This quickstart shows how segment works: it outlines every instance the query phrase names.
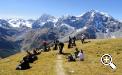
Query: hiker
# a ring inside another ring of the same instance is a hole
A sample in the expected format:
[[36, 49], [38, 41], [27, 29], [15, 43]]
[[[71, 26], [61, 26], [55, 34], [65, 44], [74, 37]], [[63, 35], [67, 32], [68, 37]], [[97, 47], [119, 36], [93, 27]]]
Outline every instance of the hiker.
[[76, 61], [74, 56], [71, 54], [68, 56], [68, 61], [71, 62], [72, 61]]
[[84, 61], [84, 55], [83, 50], [79, 50], [81, 51], [78, 53], [78, 56], [80, 61]]
[[72, 39], [72, 46], [76, 46], [75, 40], [76, 42], [76, 38], [75, 35]]
[[75, 48], [75, 52], [74, 53], [76, 58], [78, 58], [79, 51], [78, 48]]
[[47, 41], [43, 41], [43, 50], [46, 51], [47, 51]]
[[82, 33], [81, 40], [82, 44], [84, 44], [85, 39], [85, 35], [83, 34]]
[[58, 49], [58, 45], [59, 41], [58, 40], [54, 40], [54, 46], [53, 50], [57, 50]]
[[24, 59], [31, 63], [32, 63], [36, 60], [38, 59], [36, 55], [29, 52], [29, 51], [26, 51], [27, 53], [28, 54], [24, 57], [22, 58]]
[[35, 48], [37, 49], [33, 49], [33, 54], [36, 55], [37, 55], [41, 53], [42, 52], [38, 50], [40, 49]]
[[34, 55], [38, 55], [37, 49], [33, 49], [33, 53]]
[[26, 51], [27, 55], [31, 55], [31, 54], [28, 50]]
[[72, 38], [69, 36], [68, 48], [71, 48], [72, 46]]
[[51, 49], [49, 45], [47, 48], [47, 51], [50, 51]]
[[39, 48], [34, 49], [37, 51], [38, 51], [41, 49]]
[[61, 42], [59, 44], [59, 54], [63, 54], [62, 49], [63, 51], [64, 44], [65, 43]]
[[25, 59], [27, 58], [23, 58], [23, 59], [20, 63], [16, 68], [16, 70], [25, 70], [30, 68], [29, 62]]

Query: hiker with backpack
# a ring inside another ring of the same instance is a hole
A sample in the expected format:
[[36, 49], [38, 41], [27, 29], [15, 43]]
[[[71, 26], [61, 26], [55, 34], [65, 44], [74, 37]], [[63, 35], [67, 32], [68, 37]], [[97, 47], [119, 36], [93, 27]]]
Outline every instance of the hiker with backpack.
[[63, 50], [64, 44], [65, 43], [61, 42], [59, 44], [59, 54], [63, 54]]
[[58, 45], [59, 41], [57, 40], [58, 39], [54, 40], [54, 46], [53, 50], [57, 50], [58, 49]]
[[24, 57], [22, 61], [20, 61], [20, 63], [16, 68], [16, 70], [25, 70], [30, 68], [29, 61], [25, 58]]
[[47, 41], [43, 41], [43, 49], [46, 53], [47, 49], [47, 45], [48, 45]]
[[73, 47], [72, 46], [72, 39], [69, 35], [68, 47], [69, 48]]
[[82, 44], [84, 44], [85, 39], [85, 35], [83, 34], [82, 33], [81, 40]]
[[72, 46], [76, 46], [75, 40], [76, 42], [76, 38], [75, 35], [72, 39]]
[[68, 56], [68, 60], [69, 62], [76, 61], [75, 56], [71, 54], [69, 55]]
[[30, 63], [34, 63], [33, 62], [38, 59], [38, 57], [34, 54], [33, 54], [28, 51], [26, 51], [27, 53], [28, 54], [24, 57], [22, 58], [25, 59]]

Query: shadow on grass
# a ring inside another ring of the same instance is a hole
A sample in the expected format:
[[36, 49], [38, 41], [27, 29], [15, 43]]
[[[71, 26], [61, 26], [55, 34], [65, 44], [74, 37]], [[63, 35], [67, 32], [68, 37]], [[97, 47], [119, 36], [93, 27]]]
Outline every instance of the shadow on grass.
[[92, 42], [90, 41], [84, 41], [84, 44]]
[[63, 55], [67, 56], [71, 54], [69, 53], [62, 53], [62, 55]]

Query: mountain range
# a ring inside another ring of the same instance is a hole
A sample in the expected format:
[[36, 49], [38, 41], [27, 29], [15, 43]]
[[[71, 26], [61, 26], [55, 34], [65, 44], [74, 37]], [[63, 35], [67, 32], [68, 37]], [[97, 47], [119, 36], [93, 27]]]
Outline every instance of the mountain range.
[[[57, 18], [53, 16], [47, 14], [43, 14], [41, 17], [36, 20], [30, 19], [29, 20], [19, 19], [11, 18], [13, 19], [0, 19], [0, 55], [1, 57], [5, 57], [9, 55], [9, 54], [14, 54], [14, 53], [19, 52], [22, 50], [32, 50], [30, 49], [41, 47], [44, 40], [48, 41], [50, 44], [54, 39], [58, 39], [63, 42], [67, 41], [69, 36], [74, 37], [72, 36], [77, 36], [77, 38], [80, 38], [81, 34], [83, 34], [84, 33], [88, 39], [105, 38], [118, 38], [122, 37], [122, 22], [105, 13], [94, 10], [91, 10], [79, 16], [75, 16], [67, 15], [69, 16], [64, 16]], [[4, 54], [8, 54], [8, 55], [4, 56]], [[12, 53], [10, 53], [11, 51]]]

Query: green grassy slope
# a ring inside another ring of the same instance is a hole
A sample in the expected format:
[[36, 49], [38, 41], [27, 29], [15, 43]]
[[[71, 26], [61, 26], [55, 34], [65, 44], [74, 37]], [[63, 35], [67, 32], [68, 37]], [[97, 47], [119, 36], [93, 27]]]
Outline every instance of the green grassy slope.
[[[66, 55], [62, 55], [63, 59], [63, 67], [66, 75], [122, 75], [122, 39], [110, 39], [108, 40], [90, 40], [91, 42], [85, 44], [81, 44], [81, 42], [79, 41], [76, 42], [78, 48], [83, 50], [85, 54], [85, 61], [78, 61], [78, 60], [75, 62], [67, 62]], [[0, 60], [0, 75], [57, 75], [56, 72], [56, 67], [55, 69], [57, 55], [57, 51], [51, 51], [49, 52], [43, 52], [39, 55], [38, 56], [39, 59], [33, 63], [31, 64], [32, 68], [28, 70], [22, 71], [24, 70], [20, 71], [15, 70], [16, 66], [20, 63], [19, 62], [26, 53], [24, 53], [24, 52], [13, 55], [4, 59]], [[100, 58], [103, 54], [107, 54], [105, 53], [111, 54], [113, 58], [113, 63], [115, 63], [117, 67], [117, 70], [113, 72], [109, 66], [105, 66], [100, 62]], [[67, 43], [65, 43], [64, 52], [67, 53], [73, 53], [75, 48], [67, 49]]]

